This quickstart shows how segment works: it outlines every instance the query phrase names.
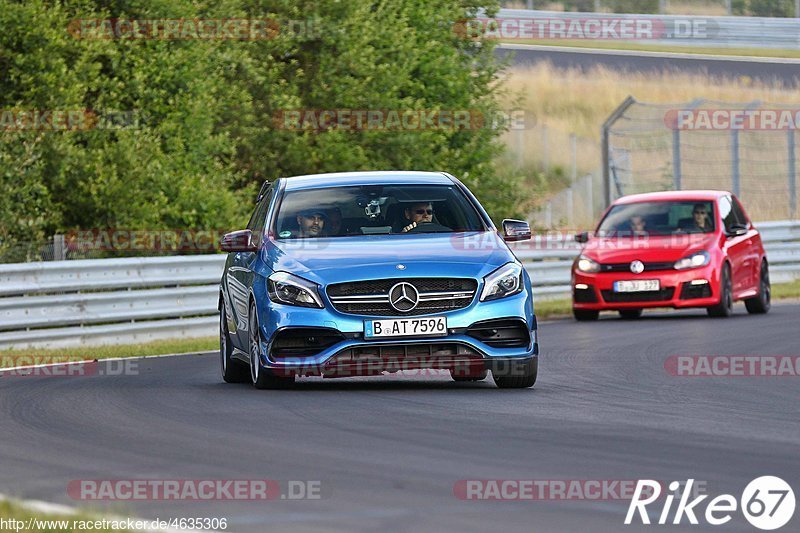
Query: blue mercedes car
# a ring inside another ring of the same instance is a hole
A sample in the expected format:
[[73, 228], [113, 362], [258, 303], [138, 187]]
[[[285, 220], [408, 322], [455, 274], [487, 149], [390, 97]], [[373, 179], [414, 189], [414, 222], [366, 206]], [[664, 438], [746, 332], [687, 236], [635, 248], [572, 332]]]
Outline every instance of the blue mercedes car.
[[526, 388], [535, 385], [538, 369], [537, 325], [529, 275], [504, 242], [530, 239], [530, 228], [526, 222], [505, 219], [501, 234], [471, 192], [458, 180], [447, 173], [391, 171], [325, 174], [283, 178], [264, 184], [246, 229], [224, 235], [220, 247], [228, 253], [219, 294], [221, 369], [225, 382], [250, 382], [259, 389], [289, 387], [300, 376], [346, 377], [378, 375], [406, 370], [447, 369], [455, 381], [482, 381], [491, 370], [494, 383], [500, 388]]

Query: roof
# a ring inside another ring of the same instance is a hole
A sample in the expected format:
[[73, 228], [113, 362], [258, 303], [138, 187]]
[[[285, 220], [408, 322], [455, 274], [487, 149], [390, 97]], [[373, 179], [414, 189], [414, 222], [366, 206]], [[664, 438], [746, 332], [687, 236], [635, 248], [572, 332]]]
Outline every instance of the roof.
[[722, 196], [731, 194], [731, 192], [715, 190], [683, 190], [679, 191], [668, 191], [628, 195], [615, 200], [614, 205], [635, 203], [653, 201], [673, 201], [688, 200], [709, 201], [714, 200]]
[[286, 190], [292, 190], [341, 186], [376, 185], [404, 184], [415, 185], [452, 185], [453, 181], [445, 174], [441, 172], [403, 171], [366, 171], [362, 172], [353, 172], [331, 173], [297, 176], [286, 178]]

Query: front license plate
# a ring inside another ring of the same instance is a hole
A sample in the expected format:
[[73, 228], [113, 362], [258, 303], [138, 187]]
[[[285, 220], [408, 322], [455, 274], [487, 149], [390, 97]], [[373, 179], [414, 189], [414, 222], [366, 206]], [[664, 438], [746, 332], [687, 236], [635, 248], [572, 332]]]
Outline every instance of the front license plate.
[[447, 322], [446, 317], [442, 316], [438, 317], [414, 318], [399, 319], [371, 320], [364, 321], [364, 338], [371, 338], [405, 337], [410, 336], [441, 336], [447, 334]]
[[614, 292], [622, 293], [637, 292], [655, 292], [660, 290], [660, 280], [632, 280], [630, 281], [618, 281], [614, 282]]

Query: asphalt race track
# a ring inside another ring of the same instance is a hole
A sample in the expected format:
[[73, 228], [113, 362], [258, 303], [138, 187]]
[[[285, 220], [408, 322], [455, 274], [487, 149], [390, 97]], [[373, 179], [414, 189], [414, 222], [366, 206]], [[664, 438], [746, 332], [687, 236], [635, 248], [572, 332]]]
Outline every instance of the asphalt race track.
[[510, 53], [514, 53], [513, 64], [518, 67], [530, 65], [543, 61], [548, 61], [558, 68], [576, 68], [587, 71], [596, 66], [603, 66], [613, 70], [629, 72], [656, 72], [706, 74], [716, 77], [735, 79], [744, 78], [769, 83], [775, 81], [789, 87], [794, 87], [800, 84], [800, 59], [762, 58], [742, 58], [731, 56], [680, 54], [557, 47], [531, 45], [509, 44], [497, 49], [497, 54], [504, 56]]
[[[257, 391], [248, 385], [222, 384], [215, 355], [139, 360], [138, 375], [66, 377], [0, 377], [0, 493], [82, 507], [95, 505], [70, 499], [65, 488], [74, 479], [268, 479], [320, 481], [322, 497], [317, 500], [136, 502], [112, 505], [118, 514], [160, 518], [200, 516], [229, 518], [228, 531], [501, 531], [550, 532], [685, 531], [756, 531], [738, 511], [726, 526], [623, 526], [627, 501], [465, 501], [454, 497], [454, 483], [467, 479], [634, 480], [703, 480], [711, 497], [730, 492], [738, 499], [749, 480], [765, 475], [779, 475], [796, 489], [800, 486], [800, 377], [673, 377], [663, 368], [669, 355], [800, 355], [800, 304], [777, 304], [769, 315], [752, 317], [738, 303], [732, 319], [708, 319], [702, 311], [649, 313], [635, 324], [612, 317], [584, 325], [565, 320], [541, 323], [541, 373], [535, 389], [503, 392], [487, 382], [458, 384], [441, 375], [337, 380], [305, 379], [292, 391]], [[797, 531], [800, 518], [799, 512], [782, 531]], [[661, 505], [650, 513], [655, 521]]]

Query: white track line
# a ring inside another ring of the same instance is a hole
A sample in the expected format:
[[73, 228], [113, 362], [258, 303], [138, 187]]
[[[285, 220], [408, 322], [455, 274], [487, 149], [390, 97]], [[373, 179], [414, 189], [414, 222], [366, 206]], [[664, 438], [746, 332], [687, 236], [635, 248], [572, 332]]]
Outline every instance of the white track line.
[[601, 55], [647, 57], [671, 59], [684, 59], [708, 61], [721, 61], [800, 65], [800, 59], [754, 56], [743, 56], [666, 52], [627, 50], [607, 49], [543, 45], [500, 43], [496, 48], [515, 50], [528, 50]]

